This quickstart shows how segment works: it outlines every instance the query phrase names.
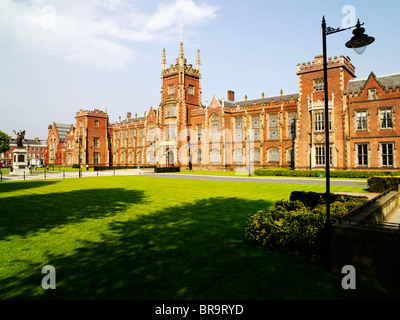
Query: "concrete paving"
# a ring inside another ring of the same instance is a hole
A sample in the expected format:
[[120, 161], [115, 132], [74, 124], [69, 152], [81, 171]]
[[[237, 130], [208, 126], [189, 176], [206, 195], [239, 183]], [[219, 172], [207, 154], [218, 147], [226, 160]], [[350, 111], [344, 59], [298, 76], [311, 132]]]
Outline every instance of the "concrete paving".
[[[152, 172], [151, 170], [141, 169], [119, 169], [114, 171], [114, 170], [91, 171], [81, 170], [81, 177], [109, 176], [114, 175], [143, 175], [161, 178], [172, 178], [217, 181], [253, 182], [260, 183], [278, 183], [299, 184], [322, 185], [326, 185], [326, 180], [323, 178], [302, 178], [280, 177], [248, 177], [247, 175], [225, 176], [198, 175], [190, 174], [157, 173]], [[42, 179], [52, 179], [75, 178], [79, 178], [79, 174], [77, 170], [72, 172], [68, 171], [54, 171], [50, 170], [45, 173], [42, 171], [37, 171], [30, 175], [20, 176], [14, 176], [7, 174], [3, 174], [2, 179], [4, 181], [8, 181]], [[360, 180], [344, 180], [330, 179], [330, 186], [351, 186], [367, 188], [368, 186], [366, 181]]]
[[389, 217], [387, 217], [386, 222], [395, 223], [399, 223], [400, 225], [400, 206], [399, 208], [389, 215]]
[[[2, 181], [12, 181], [35, 180], [53, 179], [74, 178], [79, 178], [79, 171], [54, 171], [50, 170], [48, 171], [33, 171], [32, 174], [22, 175], [16, 175], [2, 174]], [[153, 174], [153, 172], [146, 171], [145, 169], [121, 169], [117, 170], [111, 170], [91, 171], [81, 170], [81, 177], [111, 176], [114, 175], [130, 175]]]

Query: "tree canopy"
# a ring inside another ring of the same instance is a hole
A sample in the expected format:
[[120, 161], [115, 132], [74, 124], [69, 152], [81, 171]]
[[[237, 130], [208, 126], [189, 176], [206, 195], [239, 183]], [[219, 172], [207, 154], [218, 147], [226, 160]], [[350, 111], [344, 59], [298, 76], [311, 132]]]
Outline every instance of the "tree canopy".
[[1, 131], [0, 132], [0, 152], [5, 152], [10, 150], [10, 136], [7, 134]]

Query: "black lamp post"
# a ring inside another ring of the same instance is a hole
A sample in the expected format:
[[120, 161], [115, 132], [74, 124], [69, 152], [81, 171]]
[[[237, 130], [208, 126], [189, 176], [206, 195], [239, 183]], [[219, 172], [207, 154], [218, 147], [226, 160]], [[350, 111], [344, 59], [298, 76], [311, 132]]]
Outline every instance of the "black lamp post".
[[[359, 55], [363, 53], [367, 45], [373, 43], [375, 39], [365, 34], [364, 35], [365, 29], [361, 27], [359, 20], [355, 26], [344, 28], [344, 29], [327, 27], [324, 16], [323, 15], [322, 22], [323, 50], [323, 61], [324, 83], [324, 94], [325, 114], [324, 118], [325, 128], [325, 154], [326, 176], [326, 217], [325, 226], [327, 234], [327, 239], [329, 242], [330, 236], [330, 227], [331, 223], [330, 218], [330, 157], [329, 134], [329, 121], [328, 98], [328, 90], [327, 67], [326, 38], [327, 35], [355, 28], [353, 31], [353, 36], [345, 45], [346, 47], [354, 49]], [[328, 242], [328, 249], [330, 245]]]

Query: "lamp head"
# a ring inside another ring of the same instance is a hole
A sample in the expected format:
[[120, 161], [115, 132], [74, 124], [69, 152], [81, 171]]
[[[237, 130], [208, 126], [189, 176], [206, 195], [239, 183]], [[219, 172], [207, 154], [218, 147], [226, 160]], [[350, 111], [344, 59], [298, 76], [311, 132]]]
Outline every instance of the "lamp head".
[[359, 20], [358, 20], [355, 31], [354, 29], [353, 31], [353, 35], [354, 35], [345, 45], [346, 47], [354, 49], [356, 53], [361, 54], [365, 51], [366, 47], [375, 41], [375, 37], [371, 37], [366, 34], [364, 34], [365, 30], [365, 29], [361, 27]]

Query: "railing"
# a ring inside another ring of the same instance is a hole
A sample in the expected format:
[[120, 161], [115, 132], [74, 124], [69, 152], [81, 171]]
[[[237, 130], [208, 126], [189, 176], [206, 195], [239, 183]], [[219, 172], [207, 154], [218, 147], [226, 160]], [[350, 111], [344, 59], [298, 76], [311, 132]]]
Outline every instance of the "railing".
[[111, 167], [107, 170], [91, 170], [81, 169], [74, 171], [68, 171], [64, 170], [56, 171], [41, 170], [35, 171], [31, 171], [28, 173], [23, 173], [19, 175], [15, 175], [3, 174], [3, 172], [0, 172], [0, 182], [7, 181], [21, 181], [39, 179], [54, 179], [77, 178], [99, 176], [122, 175], [134, 175], [154, 172], [154, 167], [140, 167], [140, 170], [138, 167], [134, 168], [121, 168]]
[[368, 215], [357, 219], [355, 216], [359, 214], [369, 206], [375, 203], [380, 199], [387, 195], [395, 189], [390, 188], [379, 195], [359, 206], [350, 211], [346, 214], [338, 219], [338, 223], [346, 225], [346, 224], [351, 225], [357, 225], [365, 227], [374, 228], [380, 228], [384, 227], [388, 228], [392, 230], [400, 231], [400, 223], [388, 222], [383, 220], [379, 221], [369, 220], [367, 217], [374, 213], [369, 213]]
[[382, 228], [380, 227], [385, 227], [389, 228], [393, 230], [400, 231], [400, 223], [389, 222], [383, 221], [372, 221], [368, 220], [352, 219], [346, 219], [346, 225], [348, 222], [348, 225], [361, 225], [365, 227], [370, 227], [372, 228], [377, 227]]
[[394, 190], [392, 189], [388, 189], [379, 195], [370, 200], [355, 208], [350, 211], [338, 219], [338, 223], [341, 224], [343, 220], [348, 220], [352, 219], [354, 221], [358, 220], [356, 219], [354, 219], [352, 217], [357, 214], [363, 209], [368, 206], [385, 196], [392, 191]]

